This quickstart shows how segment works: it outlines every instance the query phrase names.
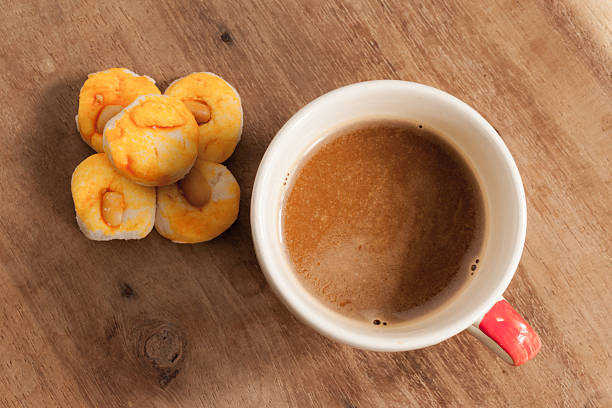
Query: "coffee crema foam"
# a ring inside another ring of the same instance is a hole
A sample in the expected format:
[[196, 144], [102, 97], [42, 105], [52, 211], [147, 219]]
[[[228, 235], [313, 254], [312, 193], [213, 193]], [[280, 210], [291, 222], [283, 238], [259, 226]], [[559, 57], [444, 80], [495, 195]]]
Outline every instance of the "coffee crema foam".
[[484, 239], [485, 211], [482, 195], [477, 180], [463, 157], [440, 136], [421, 125], [399, 120], [381, 119], [351, 124], [329, 135], [301, 162], [292, 178], [283, 204], [282, 217], [283, 241], [298, 278], [308, 291], [329, 307], [345, 316], [382, 327], [410, 320], [437, 307], [462, 289], [477, 269]]

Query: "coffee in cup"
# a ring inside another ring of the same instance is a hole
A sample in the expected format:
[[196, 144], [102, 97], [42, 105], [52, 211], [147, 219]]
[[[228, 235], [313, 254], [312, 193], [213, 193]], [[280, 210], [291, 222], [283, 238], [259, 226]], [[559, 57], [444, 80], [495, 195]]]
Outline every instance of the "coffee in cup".
[[288, 181], [290, 185], [283, 203], [282, 226], [283, 240], [296, 275], [308, 291], [328, 307], [345, 316], [383, 328], [425, 315], [457, 295], [477, 272], [485, 231], [485, 208], [479, 183], [467, 160], [442, 134], [427, 126], [401, 119], [378, 118], [342, 125], [323, 137], [307, 154]]

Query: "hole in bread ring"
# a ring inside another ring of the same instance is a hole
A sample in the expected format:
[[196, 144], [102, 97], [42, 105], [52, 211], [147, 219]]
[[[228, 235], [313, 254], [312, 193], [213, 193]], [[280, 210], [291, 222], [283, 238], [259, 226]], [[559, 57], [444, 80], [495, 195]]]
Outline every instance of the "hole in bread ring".
[[97, 122], [96, 129], [99, 134], [102, 134], [105, 126], [108, 121], [117, 114], [124, 108], [119, 105], [106, 105], [100, 112], [98, 116]]
[[114, 191], [107, 191], [102, 195], [101, 204], [101, 210], [102, 218], [106, 224], [112, 227], [117, 227], [121, 224], [125, 207], [124, 197], [122, 193]]
[[183, 102], [192, 113], [198, 125], [204, 124], [209, 122], [211, 118], [212, 113], [210, 107], [207, 103], [203, 101], [193, 100], [184, 99]]
[[199, 168], [194, 166], [190, 172], [188, 173], [186, 177], [179, 181], [179, 186], [186, 200], [192, 205], [196, 207], [201, 207], [207, 204], [210, 200], [212, 196], [212, 189], [205, 176]]

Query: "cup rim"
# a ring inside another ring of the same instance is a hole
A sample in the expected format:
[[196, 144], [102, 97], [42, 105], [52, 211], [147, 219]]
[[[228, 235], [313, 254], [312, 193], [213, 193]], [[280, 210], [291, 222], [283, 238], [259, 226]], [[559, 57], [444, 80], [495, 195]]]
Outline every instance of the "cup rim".
[[[475, 322], [501, 298], [517, 269], [523, 249], [526, 235], [526, 202], [523, 184], [516, 164], [509, 150], [495, 129], [473, 108], [454, 96], [436, 88], [413, 82], [397, 80], [374, 80], [351, 84], [333, 90], [318, 97], [300, 109], [282, 126], [268, 146], [258, 168], [252, 191], [250, 214], [253, 244], [259, 264], [269, 284], [278, 297], [295, 316], [325, 336], [357, 348], [379, 351], [404, 351], [426, 347], [443, 341], [466, 329]], [[289, 272], [269, 264], [266, 253], [270, 248], [266, 247], [266, 241], [261, 224], [263, 220], [258, 216], [264, 209], [266, 187], [264, 183], [265, 174], [274, 170], [274, 162], [269, 158], [274, 156], [284, 138], [291, 137], [291, 129], [306, 116], [311, 114], [323, 102], [345, 92], [363, 88], [388, 87], [403, 87], [408, 91], [415, 89], [430, 93], [439, 98], [445, 99], [460, 108], [465, 115], [469, 116], [483, 127], [504, 157], [510, 171], [512, 182], [520, 211], [517, 238], [514, 245], [512, 258], [505, 271], [500, 277], [494, 290], [482, 298], [478, 306], [452, 323], [437, 330], [429, 330], [422, 336], [420, 341], [410, 341], [402, 342], [385, 340], [384, 333], [377, 335], [357, 334], [348, 330], [340, 330], [314, 315], [307, 305], [295, 296], [291, 296], [289, 285], [283, 281], [281, 274]]]

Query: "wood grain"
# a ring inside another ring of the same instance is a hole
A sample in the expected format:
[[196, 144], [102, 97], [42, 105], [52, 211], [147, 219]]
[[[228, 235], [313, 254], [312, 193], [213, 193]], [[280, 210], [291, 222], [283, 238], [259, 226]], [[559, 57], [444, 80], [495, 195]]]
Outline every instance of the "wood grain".
[[[398, 0], [331, 2], [280, 0], [235, 2], [218, 0], [195, 2], [15, 1], [0, 0], [0, 120], [4, 127], [0, 146], [0, 407], [153, 407], [314, 406], [329, 407], [500, 406], [600, 407], [612, 405], [611, 309], [609, 295], [612, 290], [612, 5], [599, 0], [404, 2]], [[327, 340], [294, 319], [272, 294], [257, 265], [250, 238], [249, 201], [257, 166], [272, 136], [297, 109], [322, 93], [353, 82], [383, 78], [412, 80], [444, 89], [472, 105], [496, 127], [514, 155], [524, 180], [528, 203], [527, 241], [520, 268], [505, 295], [543, 337], [543, 350], [535, 360], [518, 369], [507, 366], [465, 333], [435, 346], [414, 352], [387, 354], [361, 351]], [[221, 237], [205, 245], [177, 246], [153, 233], [139, 242], [92, 242], [85, 239], [76, 226], [68, 182], [76, 164], [93, 152], [79, 140], [74, 123], [79, 89], [87, 73], [113, 66], [124, 66], [157, 79], [162, 89], [172, 80], [192, 71], [215, 71], [235, 85], [243, 98], [246, 119], [243, 140], [228, 164], [243, 189], [239, 221]]]

